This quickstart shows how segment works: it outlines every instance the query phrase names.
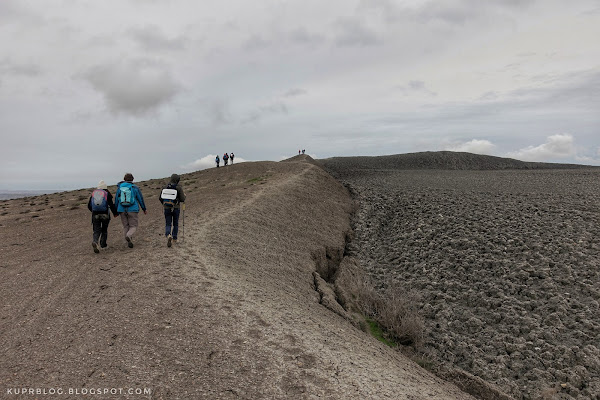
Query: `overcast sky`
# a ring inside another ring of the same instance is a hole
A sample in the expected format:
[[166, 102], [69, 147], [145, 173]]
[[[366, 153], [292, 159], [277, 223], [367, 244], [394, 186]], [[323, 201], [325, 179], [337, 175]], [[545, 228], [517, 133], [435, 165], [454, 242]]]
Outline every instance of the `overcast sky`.
[[129, 170], [139, 181], [211, 166], [215, 155], [234, 151], [239, 160], [281, 160], [303, 149], [315, 157], [394, 154], [422, 151], [455, 150], [532, 160], [600, 165], [600, 0], [441, 0], [437, 1], [347, 0], [226, 0], [212, 1], [180, 0], [80, 0], [0, 0], [0, 189], [68, 189], [95, 186], [101, 178], [112, 185]]

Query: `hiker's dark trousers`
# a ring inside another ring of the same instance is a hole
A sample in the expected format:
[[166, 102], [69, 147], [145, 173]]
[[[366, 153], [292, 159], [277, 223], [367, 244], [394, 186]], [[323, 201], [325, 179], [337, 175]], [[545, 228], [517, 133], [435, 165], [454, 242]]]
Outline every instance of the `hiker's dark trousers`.
[[110, 219], [108, 214], [96, 214], [92, 217], [93, 231], [93, 242], [99, 243], [101, 248], [107, 247], [107, 239], [108, 227]]
[[178, 224], [180, 212], [180, 208], [169, 208], [165, 207], [164, 212], [166, 225], [165, 230], [165, 236], [172, 235], [173, 239], [177, 239], [178, 231]]

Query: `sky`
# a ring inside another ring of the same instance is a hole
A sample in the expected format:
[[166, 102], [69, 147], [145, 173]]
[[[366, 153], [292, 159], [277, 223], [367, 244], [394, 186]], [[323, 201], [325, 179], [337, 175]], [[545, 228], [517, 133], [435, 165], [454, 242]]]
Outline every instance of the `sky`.
[[361, 155], [381, 155], [446, 150], [471, 152], [525, 160], [600, 165], [600, 0], [403, 0], [221, 0], [217, 1], [175, 0], [0, 0], [0, 189], [72, 189], [95, 186], [101, 178], [113, 185], [130, 171], [138, 181], [212, 167], [215, 155], [234, 151], [237, 160], [282, 160], [303, 149], [315, 158]]

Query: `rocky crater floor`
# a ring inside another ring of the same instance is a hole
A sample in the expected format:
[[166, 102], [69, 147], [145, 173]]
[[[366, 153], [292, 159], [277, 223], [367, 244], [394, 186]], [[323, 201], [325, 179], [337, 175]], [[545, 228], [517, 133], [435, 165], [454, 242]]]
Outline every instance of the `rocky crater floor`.
[[381, 289], [392, 280], [418, 296], [419, 308], [425, 323], [425, 340], [422, 350], [433, 364], [457, 367], [496, 385], [516, 399], [600, 399], [600, 169], [451, 170], [431, 169], [393, 169], [387, 164], [378, 168], [379, 158], [365, 159], [344, 158], [325, 160], [321, 163], [350, 189], [358, 205], [354, 218], [352, 250]]

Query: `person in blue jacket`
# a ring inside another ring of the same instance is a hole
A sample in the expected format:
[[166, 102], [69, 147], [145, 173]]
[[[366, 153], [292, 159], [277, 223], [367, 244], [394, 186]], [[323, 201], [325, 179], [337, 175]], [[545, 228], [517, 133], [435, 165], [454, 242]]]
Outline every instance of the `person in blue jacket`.
[[141, 207], [145, 215], [147, 213], [146, 208], [142, 194], [139, 188], [133, 184], [134, 176], [130, 173], [126, 173], [124, 176], [124, 181], [119, 182], [116, 197], [115, 206], [117, 207], [117, 211], [120, 215], [123, 226], [124, 234], [129, 248], [133, 248], [133, 242], [132, 240], [138, 226], [138, 215]]

